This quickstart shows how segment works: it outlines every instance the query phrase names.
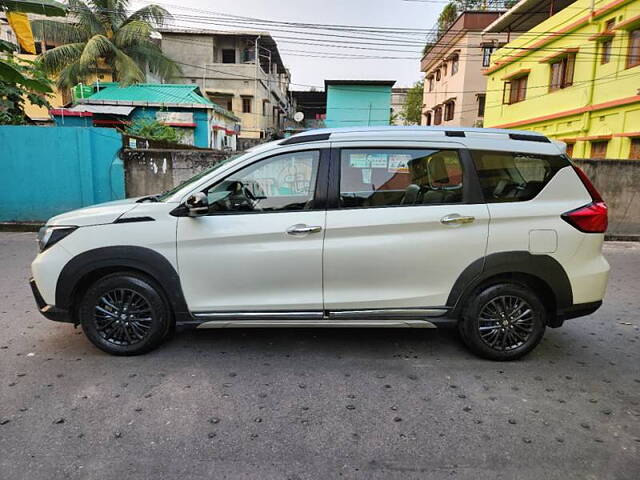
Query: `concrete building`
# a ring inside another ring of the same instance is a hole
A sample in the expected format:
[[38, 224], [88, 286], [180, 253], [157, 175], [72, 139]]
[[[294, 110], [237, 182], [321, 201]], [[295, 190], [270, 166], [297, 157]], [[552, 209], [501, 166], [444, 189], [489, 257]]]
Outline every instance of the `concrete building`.
[[208, 98], [241, 119], [240, 138], [265, 139], [281, 131], [286, 120], [291, 114], [289, 91], [290, 74], [284, 65], [275, 42], [269, 33], [253, 31], [229, 31], [162, 28], [161, 50], [181, 66], [184, 75], [174, 80], [180, 83], [197, 85]]
[[[640, 0], [584, 0], [559, 2], [555, 0], [522, 0], [502, 17], [487, 27], [485, 31], [490, 34], [519, 29], [527, 32], [493, 54], [491, 66], [486, 72], [488, 78], [485, 126], [533, 130], [566, 142], [569, 154], [577, 158], [593, 158], [640, 159]], [[526, 14], [534, 9], [540, 12], [536, 17]]]
[[236, 142], [240, 119], [201, 95], [197, 85], [171, 84], [137, 84], [122, 88], [116, 83], [94, 85], [94, 92], [82, 99], [77, 99], [77, 104], [70, 108], [59, 108], [51, 111], [57, 126], [89, 126], [125, 128], [133, 122], [140, 119], [156, 120], [161, 123], [176, 128], [182, 135], [181, 143], [207, 148], [236, 150]]
[[406, 125], [406, 123], [401, 116], [402, 111], [403, 112], [406, 101], [409, 88], [392, 88], [391, 101], [391, 125]]
[[325, 80], [325, 87], [327, 101], [325, 125], [329, 128], [341, 127], [390, 125], [392, 87], [396, 81], [360, 80]]
[[325, 123], [327, 104], [327, 96], [325, 91], [291, 91], [292, 105], [293, 112], [301, 112], [303, 115], [303, 120], [300, 122], [295, 122], [294, 128], [296, 127], [301, 130], [313, 128], [323, 128]]
[[421, 125], [482, 126], [484, 114], [486, 79], [483, 75], [483, 69], [489, 66], [490, 58], [494, 50], [507, 42], [508, 33], [491, 33], [483, 34], [483, 30], [501, 15], [499, 11], [466, 11], [459, 15], [453, 24], [435, 41], [422, 58], [421, 69], [425, 76], [424, 95]]

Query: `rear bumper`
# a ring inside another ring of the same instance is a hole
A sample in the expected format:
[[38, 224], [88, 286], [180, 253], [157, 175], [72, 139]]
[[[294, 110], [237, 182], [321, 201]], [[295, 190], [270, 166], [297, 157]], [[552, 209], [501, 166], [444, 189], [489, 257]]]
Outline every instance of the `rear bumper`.
[[35, 281], [32, 277], [29, 282], [37, 306], [41, 314], [47, 318], [54, 321], [71, 323], [72, 320], [68, 310], [62, 309], [47, 304], [40, 293]]
[[586, 316], [591, 314], [598, 310], [602, 304], [602, 300], [593, 302], [583, 303], [571, 305], [571, 306], [557, 311], [555, 316], [549, 321], [548, 326], [554, 328], [562, 326], [564, 321], [570, 319]]

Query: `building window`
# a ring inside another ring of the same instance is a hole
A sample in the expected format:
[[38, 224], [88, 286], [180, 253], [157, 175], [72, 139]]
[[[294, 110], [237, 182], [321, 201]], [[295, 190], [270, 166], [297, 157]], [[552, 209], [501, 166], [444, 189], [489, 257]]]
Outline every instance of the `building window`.
[[425, 125], [427, 126], [431, 126], [432, 122], [432, 116], [431, 112], [427, 112], [425, 115]]
[[250, 97], [243, 97], [242, 100], [242, 113], [251, 113], [252, 109], [252, 98]]
[[505, 82], [505, 85], [503, 95], [503, 103], [512, 104], [520, 102], [526, 100], [526, 91], [527, 87], [528, 75], [515, 78], [509, 81]]
[[478, 116], [480, 117], [484, 117], [485, 105], [486, 100], [486, 96], [485, 94], [481, 94], [477, 96], [478, 100]]
[[430, 93], [433, 89], [434, 81], [434, 77], [432, 76], [430, 76], [427, 78], [428, 82], [428, 90]]
[[211, 99], [213, 102], [229, 111], [233, 111], [232, 101], [233, 97], [231, 96], [223, 95], [225, 96], [212, 97]]
[[635, 66], [640, 65], [640, 28], [633, 30], [629, 33], [629, 43], [627, 61], [627, 68], [631, 68]]
[[458, 71], [459, 65], [459, 57], [458, 55], [454, 55], [451, 60], [451, 75], [455, 75]]
[[434, 125], [440, 125], [442, 122], [442, 107], [439, 106], [434, 109]]
[[445, 76], [447, 75], [447, 63], [445, 63], [447, 62], [443, 63], [442, 68], [442, 73], [443, 71], [442, 75]]
[[631, 138], [631, 143], [629, 159], [638, 160], [640, 160], [640, 138]]
[[[601, 44], [601, 64], [605, 64], [609, 62], [611, 58], [612, 38], [606, 38]], [[605, 24], [604, 29], [604, 33], [611, 32], [615, 24], [615, 19], [609, 19]]]
[[453, 120], [454, 116], [455, 106], [455, 101], [452, 100], [445, 103], [444, 119], [445, 121], [449, 121]]
[[494, 51], [495, 51], [495, 47], [493, 46], [485, 46], [483, 47], [482, 58], [482, 66], [485, 67], [489, 67], [491, 62], [491, 56]]
[[236, 63], [236, 53], [235, 49], [222, 49], [222, 63], [228, 64], [232, 64]]
[[573, 155], [574, 148], [575, 144], [573, 143], [567, 143], [566, 146], [566, 154], [570, 157], [574, 156]]
[[607, 39], [601, 43], [601, 62], [599, 63], [604, 64], [609, 63], [611, 56], [612, 41], [611, 39]]
[[441, 72], [439, 68], [435, 73], [436, 81], [440, 81], [441, 77]]
[[551, 64], [550, 80], [549, 91], [553, 91], [571, 86], [573, 82], [574, 69], [575, 65], [575, 54], [570, 54]]
[[607, 154], [608, 141], [591, 141], [591, 153], [590, 157], [593, 159], [605, 159]]

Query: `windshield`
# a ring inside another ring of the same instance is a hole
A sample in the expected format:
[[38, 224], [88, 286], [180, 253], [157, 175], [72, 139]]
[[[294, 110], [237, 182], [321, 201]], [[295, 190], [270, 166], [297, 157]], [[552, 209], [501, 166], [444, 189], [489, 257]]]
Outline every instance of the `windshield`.
[[159, 201], [163, 201], [178, 191], [189, 185], [198, 182], [202, 178], [214, 171], [218, 169], [222, 166], [234, 160], [247, 153], [248, 152], [242, 152], [228, 157], [215, 163], [211, 168], [204, 170], [187, 180], [178, 185], [172, 189], [162, 193], [156, 197]]

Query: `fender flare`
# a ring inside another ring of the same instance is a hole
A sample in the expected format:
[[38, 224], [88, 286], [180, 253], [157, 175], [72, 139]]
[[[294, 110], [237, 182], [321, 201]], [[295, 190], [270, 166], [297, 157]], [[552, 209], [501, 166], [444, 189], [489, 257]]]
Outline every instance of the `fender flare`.
[[179, 275], [171, 263], [161, 254], [148, 248], [122, 245], [98, 248], [86, 251], [74, 257], [65, 265], [58, 278], [56, 289], [56, 308], [69, 309], [73, 306], [74, 295], [82, 281], [86, 276], [98, 270], [118, 268], [138, 270], [154, 279], [162, 289], [173, 310], [176, 321], [179, 322], [191, 319], [181, 286]]
[[571, 284], [565, 270], [557, 260], [548, 255], [534, 255], [527, 251], [509, 251], [490, 254], [476, 260], [466, 267], [454, 284], [447, 300], [447, 306], [453, 310], [454, 315], [459, 314], [465, 297], [484, 281], [497, 275], [506, 274], [525, 274], [535, 277], [543, 282], [549, 287], [555, 298], [557, 311], [573, 306], [573, 297]]

